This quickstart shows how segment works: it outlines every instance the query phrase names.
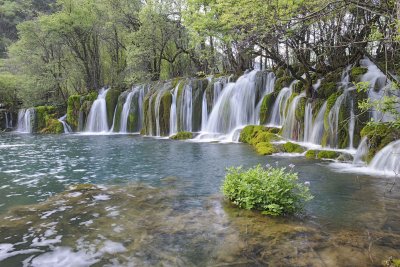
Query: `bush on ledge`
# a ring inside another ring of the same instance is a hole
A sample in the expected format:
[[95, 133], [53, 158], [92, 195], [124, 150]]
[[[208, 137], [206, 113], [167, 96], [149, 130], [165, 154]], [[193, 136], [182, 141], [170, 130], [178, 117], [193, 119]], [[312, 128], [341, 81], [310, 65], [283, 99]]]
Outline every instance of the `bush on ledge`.
[[178, 132], [177, 134], [170, 137], [170, 139], [177, 140], [182, 140], [191, 139], [193, 138], [193, 134], [190, 132]]
[[303, 209], [305, 203], [313, 198], [307, 186], [298, 182], [298, 174], [287, 170], [284, 168], [274, 168], [270, 167], [265, 169], [259, 165], [244, 171], [241, 166], [237, 168], [233, 167], [229, 168], [222, 186], [222, 191], [225, 197], [241, 208], [262, 211], [263, 214], [276, 215], [293, 214]]

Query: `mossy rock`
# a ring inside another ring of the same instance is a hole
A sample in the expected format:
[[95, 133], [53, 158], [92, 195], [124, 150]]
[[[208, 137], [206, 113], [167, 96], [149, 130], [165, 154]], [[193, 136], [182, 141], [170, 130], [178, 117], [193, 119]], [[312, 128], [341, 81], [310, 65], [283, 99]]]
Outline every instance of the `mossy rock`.
[[276, 98], [274, 93], [272, 93], [264, 96], [264, 98], [263, 98], [260, 110], [260, 122], [261, 124], [265, 124], [268, 123], [269, 117], [272, 111], [273, 105], [275, 101]]
[[335, 159], [339, 157], [340, 155], [340, 153], [335, 151], [325, 150], [320, 150], [319, 152], [318, 150], [317, 158], [320, 159]]
[[303, 153], [304, 151], [304, 147], [303, 149], [300, 145], [289, 142], [288, 142], [284, 144], [283, 145], [283, 150], [288, 153]]
[[57, 119], [48, 119], [46, 123], [46, 127], [40, 130], [40, 133], [45, 134], [60, 134], [64, 133], [64, 128], [62, 123]]
[[117, 107], [118, 102], [118, 98], [121, 93], [120, 90], [112, 88], [108, 90], [105, 100], [106, 100], [107, 118], [109, 127], [111, 128], [113, 121], [114, 113], [116, 105]]
[[275, 92], [279, 92], [282, 88], [287, 87], [290, 85], [293, 80], [294, 79], [290, 76], [284, 76], [282, 77], [277, 79], [275, 82], [274, 90]]
[[[240, 134], [239, 141], [244, 143], [253, 144], [255, 144], [254, 143], [253, 139], [256, 138], [259, 133], [267, 133], [272, 134], [276, 137], [275, 138], [279, 139], [276, 135], [269, 131], [275, 131], [275, 128], [271, 128], [260, 125], [249, 125], [244, 128], [243, 129]], [[272, 135], [270, 135], [268, 136], [272, 137]]]
[[360, 80], [361, 76], [368, 72], [368, 68], [357, 66], [359, 67], [353, 67], [350, 72], [350, 75], [351, 81], [356, 83], [361, 81]]
[[318, 151], [316, 150], [308, 150], [305, 155], [306, 158], [309, 159], [316, 159], [317, 157], [317, 155]]
[[293, 87], [293, 92], [298, 93], [300, 93], [306, 90], [306, 86], [304, 82], [300, 81], [299, 81], [295, 83]]
[[322, 99], [326, 99], [337, 91], [337, 83], [335, 82], [325, 82], [323, 81], [317, 91], [317, 97]]
[[307, 98], [303, 97], [299, 100], [297, 107], [295, 111], [295, 117], [298, 122], [303, 126], [304, 122], [305, 113], [305, 109], [307, 101]]
[[160, 122], [159, 120], [160, 126], [160, 133], [163, 137], [164, 136], [168, 135], [170, 131], [170, 112], [172, 101], [172, 95], [170, 91], [165, 91], [167, 92], [164, 92], [161, 98], [160, 109]]
[[373, 158], [375, 154], [387, 145], [392, 142], [396, 140], [400, 139], [400, 130], [391, 126], [391, 124], [387, 123], [370, 123], [365, 126], [361, 131], [361, 137], [367, 137], [369, 142], [369, 151], [367, 157], [367, 163]]
[[268, 142], [263, 142], [256, 144], [255, 148], [257, 153], [261, 155], [270, 155], [274, 153], [277, 153], [278, 151], [274, 146], [274, 145]]
[[177, 140], [184, 140], [191, 139], [193, 138], [193, 134], [190, 132], [178, 132], [177, 134], [170, 137], [170, 139]]
[[248, 143], [252, 145], [255, 145], [262, 142], [268, 142], [277, 141], [281, 138], [275, 134], [265, 131], [260, 131], [262, 132], [257, 132], [253, 138], [252, 137]]
[[79, 95], [72, 95], [68, 98], [67, 107], [67, 114], [66, 121], [74, 131], [77, 131], [78, 129], [79, 117], [79, 111], [81, 107], [81, 96]]

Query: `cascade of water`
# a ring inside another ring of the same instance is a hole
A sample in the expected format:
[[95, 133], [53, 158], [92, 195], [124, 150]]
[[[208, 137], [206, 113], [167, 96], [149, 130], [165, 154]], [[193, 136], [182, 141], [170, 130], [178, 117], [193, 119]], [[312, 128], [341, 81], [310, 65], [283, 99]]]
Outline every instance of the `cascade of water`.
[[293, 140], [299, 140], [300, 134], [300, 129], [296, 119], [296, 115], [295, 115], [298, 104], [301, 98], [305, 97], [306, 95], [303, 91], [301, 94], [293, 98], [292, 102], [290, 104], [286, 118], [284, 122], [283, 129], [283, 137]]
[[[390, 82], [382, 71], [380, 71], [378, 67], [372, 62], [367, 58], [363, 58], [365, 59], [360, 60], [360, 65], [367, 68], [368, 70], [361, 78], [361, 82], [368, 82], [369, 84], [368, 96], [371, 101], [376, 101], [382, 99], [388, 93], [386, 89], [391, 87]], [[385, 122], [393, 120], [393, 117], [389, 114], [373, 109], [371, 111], [371, 117], [376, 121], [381, 121]], [[400, 112], [400, 107], [399, 110]]]
[[154, 109], [156, 121], [156, 136], [161, 136], [160, 118], [160, 108], [162, 96], [164, 95], [166, 89], [165, 85], [162, 89], [157, 92], [156, 97]]
[[328, 118], [328, 122], [330, 131], [330, 147], [334, 148], [337, 147], [338, 137], [338, 132], [339, 116], [340, 108], [344, 99], [345, 99], [345, 93], [344, 93], [339, 96], [335, 102], [335, 103], [329, 112]]
[[120, 125], [120, 133], [127, 133], [128, 119], [130, 112], [133, 95], [137, 93], [137, 87], [135, 87], [127, 96], [121, 112]]
[[180, 83], [178, 83], [176, 87], [174, 89], [172, 95], [172, 102], [170, 112], [170, 137], [178, 132], [178, 127], [177, 122], [178, 124], [177, 115], [177, 96]]
[[215, 106], [222, 91], [226, 83], [226, 80], [224, 79], [220, 79], [214, 83], [213, 90], [213, 107]]
[[324, 117], [326, 110], [327, 106], [327, 102], [325, 101], [323, 105], [320, 109], [314, 121], [312, 128], [311, 135], [308, 141], [311, 143], [317, 144], [321, 144], [323, 134], [324, 130]]
[[105, 100], [107, 93], [109, 89], [104, 88], [100, 90], [98, 97], [93, 103], [88, 116], [85, 128], [86, 133], [87, 132], [108, 132], [109, 130], [108, 122], [107, 117], [106, 100]]
[[396, 174], [396, 175], [400, 174], [400, 140], [399, 140], [392, 142], [386, 146], [376, 154], [368, 166], [374, 170], [387, 172], [391, 174]]
[[28, 109], [20, 109], [18, 113], [18, 121], [17, 132], [26, 133], [32, 133], [32, 123], [31, 125], [32, 118], [34, 115], [34, 109], [30, 109], [32, 108]]
[[7, 129], [11, 129], [12, 127], [12, 113], [10, 112], [6, 112], [5, 115], [5, 121], [6, 119], [5, 128]]
[[226, 85], [210, 115], [205, 131], [211, 133], [217, 133], [224, 134], [229, 133], [237, 127], [255, 123], [255, 103], [256, 99], [255, 77], [257, 71], [252, 71], [241, 76], [236, 83], [230, 83]]
[[58, 119], [58, 122], [59, 120], [62, 124], [64, 129], [64, 133], [71, 133], [72, 131], [71, 127], [70, 127], [66, 121], [67, 114], [65, 114], [65, 115]]
[[284, 123], [286, 115], [286, 109], [287, 103], [291, 95], [293, 90], [292, 89], [294, 85], [297, 81], [295, 81], [288, 87], [282, 88], [277, 97], [273, 106], [272, 111], [271, 119], [269, 124], [272, 126], [282, 126]]
[[358, 165], [362, 165], [364, 162], [364, 158], [368, 153], [369, 149], [368, 144], [368, 140], [365, 136], [361, 141], [354, 156], [353, 163], [353, 164]]
[[306, 105], [305, 109], [304, 126], [304, 142], [310, 142], [313, 129], [313, 118], [312, 105], [309, 101]]
[[203, 94], [202, 105], [202, 116], [201, 129], [203, 132], [206, 128], [208, 120], [208, 116], [207, 101], [206, 92], [205, 90]]
[[192, 110], [193, 110], [192, 87], [191, 83], [189, 82], [190, 83], [184, 85], [183, 91], [181, 97], [179, 113], [181, 130], [183, 131], [192, 132], [192, 115], [193, 117]]
[[262, 103], [265, 96], [274, 92], [274, 88], [276, 77], [274, 73], [270, 72], [269, 72], [266, 77], [265, 85], [264, 90], [260, 99], [256, 107], [255, 115], [256, 113], [256, 118], [255, 120], [257, 124], [260, 124], [260, 112]]
[[354, 102], [352, 99], [351, 104], [350, 114], [349, 129], [349, 149], [353, 149], [354, 147], [353, 143], [354, 141], [355, 122], [354, 106]]

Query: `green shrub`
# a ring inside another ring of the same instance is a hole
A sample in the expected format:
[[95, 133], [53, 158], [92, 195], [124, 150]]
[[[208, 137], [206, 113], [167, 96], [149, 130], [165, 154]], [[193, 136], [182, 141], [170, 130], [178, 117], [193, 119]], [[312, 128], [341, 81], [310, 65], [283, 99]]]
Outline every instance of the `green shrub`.
[[303, 209], [305, 203], [313, 198], [307, 186], [298, 182], [298, 174], [287, 170], [284, 168], [271, 168], [264, 169], [259, 165], [244, 171], [241, 167], [236, 168], [234, 167], [229, 168], [222, 186], [222, 191], [225, 197], [241, 208], [262, 211], [263, 214], [277, 215], [292, 214]]
[[184, 140], [193, 138], [193, 134], [190, 132], [179, 132], [175, 135], [170, 137], [171, 139], [176, 140]]

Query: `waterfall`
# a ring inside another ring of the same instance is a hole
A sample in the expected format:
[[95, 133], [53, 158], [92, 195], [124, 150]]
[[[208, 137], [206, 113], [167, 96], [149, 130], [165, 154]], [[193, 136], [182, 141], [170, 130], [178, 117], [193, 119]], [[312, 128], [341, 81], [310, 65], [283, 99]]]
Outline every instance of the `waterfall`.
[[5, 115], [6, 122], [5, 127], [7, 129], [9, 129], [13, 128], [13, 122], [12, 113], [10, 112], [6, 112]]
[[282, 126], [284, 123], [285, 119], [286, 109], [287, 103], [292, 93], [292, 89], [294, 85], [297, 81], [295, 81], [288, 87], [282, 88], [277, 97], [273, 107], [272, 112], [271, 119], [269, 124], [272, 126]]
[[400, 140], [399, 140], [392, 142], [386, 146], [376, 154], [368, 166], [373, 169], [379, 171], [387, 172], [391, 174], [400, 174]]
[[256, 114], [256, 118], [255, 120], [257, 124], [260, 124], [260, 112], [262, 103], [265, 96], [274, 92], [274, 89], [276, 77], [274, 73], [273, 72], [269, 72], [266, 77], [265, 84], [265, 86], [263, 90], [263, 93], [260, 99], [258, 105], [257, 103], [255, 114]]
[[174, 89], [172, 95], [172, 102], [170, 112], [170, 137], [178, 132], [178, 127], [177, 122], [178, 124], [177, 117], [177, 99], [178, 91], [180, 83], [178, 83], [176, 87]]
[[308, 142], [316, 144], [321, 144], [322, 138], [324, 131], [324, 117], [326, 110], [327, 106], [327, 102], [326, 100], [320, 109], [315, 119], [313, 124], [310, 138], [309, 138]]
[[364, 162], [364, 158], [368, 153], [369, 148], [368, 145], [368, 141], [367, 137], [364, 137], [361, 141], [354, 156], [353, 163], [355, 165], [362, 165]]
[[18, 113], [18, 121], [17, 132], [26, 133], [32, 133], [32, 122], [31, 124], [34, 114], [34, 109], [30, 108], [28, 109], [20, 109]]
[[86, 132], [108, 132], [109, 130], [108, 122], [107, 117], [106, 100], [105, 100], [107, 93], [109, 89], [104, 88], [100, 90], [98, 97], [93, 103], [88, 116], [85, 129]]
[[[386, 88], [390, 88], [391, 84], [383, 72], [379, 70], [379, 68], [367, 58], [363, 58], [365, 59], [360, 60], [360, 65], [367, 68], [368, 70], [361, 78], [361, 82], [368, 82], [369, 84], [368, 96], [371, 101], [376, 101], [381, 99], [388, 94]], [[376, 121], [381, 121], [385, 122], [393, 120], [393, 117], [389, 114], [373, 109], [371, 111], [371, 117]]]
[[292, 102], [290, 104], [286, 118], [284, 122], [283, 129], [283, 137], [293, 140], [299, 140], [300, 134], [300, 129], [296, 119], [296, 110], [299, 102], [301, 98], [305, 97], [306, 95], [303, 91], [301, 94], [293, 98]]
[[156, 97], [154, 109], [154, 112], [156, 120], [156, 136], [161, 136], [160, 118], [160, 109], [161, 101], [162, 97], [166, 90], [165, 84], [164, 87], [156, 93]]
[[224, 80], [220, 79], [214, 83], [213, 90], [213, 107], [215, 106], [218, 100], [219, 96], [220, 96], [223, 89], [226, 84], [226, 80]]
[[132, 100], [133, 97], [136, 92], [135, 89], [137, 88], [134, 88], [127, 96], [121, 112], [120, 123], [120, 128], [119, 132], [122, 133], [127, 133], [128, 118], [130, 113], [131, 106]]
[[180, 119], [180, 123], [181, 129], [179, 130], [190, 132], [192, 132], [192, 116], [193, 116], [192, 112], [193, 106], [192, 91], [192, 87], [191, 83], [184, 85], [183, 90], [181, 97], [179, 113]]
[[58, 119], [58, 122], [59, 120], [62, 124], [64, 129], [64, 133], [67, 133], [65, 134], [73, 132], [71, 128], [66, 121], [67, 114], [65, 114], [65, 115]]
[[313, 128], [313, 118], [312, 105], [309, 101], [306, 105], [305, 109], [304, 126], [304, 142], [310, 142]]
[[354, 102], [352, 99], [351, 104], [350, 114], [349, 129], [349, 149], [353, 149], [354, 148], [353, 141], [354, 143], [354, 139], [355, 121], [354, 106]]
[[201, 129], [203, 132], [206, 128], [208, 120], [208, 116], [207, 101], [206, 92], [205, 90], [203, 94], [202, 105], [202, 116]]
[[345, 99], [345, 93], [343, 93], [336, 99], [335, 103], [329, 112], [328, 117], [328, 121], [330, 132], [330, 147], [332, 148], [337, 148], [338, 134], [339, 116], [340, 108], [344, 99]]

